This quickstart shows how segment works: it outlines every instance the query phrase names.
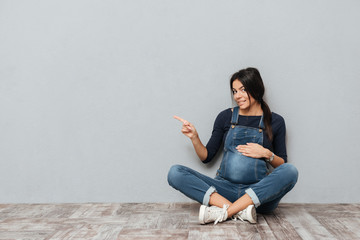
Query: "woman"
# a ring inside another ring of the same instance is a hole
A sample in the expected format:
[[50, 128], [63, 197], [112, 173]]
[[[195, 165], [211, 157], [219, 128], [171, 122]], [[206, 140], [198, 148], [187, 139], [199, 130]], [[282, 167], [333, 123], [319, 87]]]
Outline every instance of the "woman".
[[[198, 156], [203, 163], [210, 162], [224, 141], [224, 152], [222, 161], [215, 178], [211, 178], [184, 166], [178, 165], [172, 166], [168, 174], [168, 181], [170, 185], [192, 199], [202, 204], [199, 213], [199, 222], [203, 224], [211, 222], [217, 223], [225, 221], [229, 218], [245, 220], [256, 224], [256, 212], [265, 213], [273, 211], [278, 205], [282, 197], [293, 188], [297, 181], [298, 175], [297, 169], [292, 165], [287, 163], [287, 158], [285, 140], [285, 121], [280, 115], [271, 112], [268, 106], [263, 99], [265, 89], [259, 71], [254, 68], [247, 68], [233, 74], [230, 80], [230, 87], [237, 106], [223, 111], [216, 118], [211, 138], [206, 146], [203, 145], [193, 124], [179, 117], [173, 116], [182, 122], [182, 133], [190, 138]], [[270, 174], [269, 170], [270, 164], [274, 169]]]

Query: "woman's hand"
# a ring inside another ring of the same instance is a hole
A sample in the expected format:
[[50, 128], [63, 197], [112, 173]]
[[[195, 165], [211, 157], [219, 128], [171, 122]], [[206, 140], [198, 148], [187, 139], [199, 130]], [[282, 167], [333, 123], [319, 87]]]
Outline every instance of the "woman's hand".
[[245, 145], [238, 145], [236, 148], [237, 150], [245, 156], [255, 158], [266, 158], [267, 154], [269, 150], [260, 145], [256, 143], [248, 143]]
[[183, 123], [181, 131], [183, 134], [191, 139], [192, 143], [197, 154], [201, 161], [203, 161], [207, 159], [207, 157], [208, 153], [206, 148], [202, 143], [194, 126], [195, 125], [193, 125], [187, 121], [177, 116], [174, 116], [174, 118], [182, 122]]
[[184, 135], [188, 137], [192, 140], [197, 137], [198, 137], [198, 134], [194, 126], [194, 125], [187, 121], [177, 116], [174, 116], [174, 118], [182, 122], [183, 123], [181, 131]]

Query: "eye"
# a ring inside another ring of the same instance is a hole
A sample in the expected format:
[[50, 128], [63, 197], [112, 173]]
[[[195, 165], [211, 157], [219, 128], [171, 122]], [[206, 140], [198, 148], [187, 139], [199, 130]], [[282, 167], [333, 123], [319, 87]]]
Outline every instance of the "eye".
[[245, 88], [242, 88], [241, 90], [242, 92], [246, 92]]
[[232, 89], [232, 93], [235, 94], [238, 92], [234, 89]]

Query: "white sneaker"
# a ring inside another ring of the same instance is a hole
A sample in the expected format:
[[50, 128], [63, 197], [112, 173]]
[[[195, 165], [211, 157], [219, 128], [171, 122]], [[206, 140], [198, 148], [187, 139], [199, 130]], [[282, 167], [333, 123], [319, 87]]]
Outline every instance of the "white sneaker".
[[238, 219], [245, 221], [245, 220], [250, 222], [251, 223], [256, 223], [257, 221], [256, 211], [254, 205], [249, 205], [247, 208], [241, 211], [240, 211], [232, 216], [232, 219], [236, 221]]
[[199, 222], [202, 224], [211, 223], [209, 222], [214, 222], [214, 225], [220, 222], [226, 221], [227, 219], [228, 213], [227, 215], [227, 210], [229, 206], [224, 204], [223, 208], [221, 208], [214, 206], [208, 207], [204, 205], [203, 204], [200, 208], [199, 215]]

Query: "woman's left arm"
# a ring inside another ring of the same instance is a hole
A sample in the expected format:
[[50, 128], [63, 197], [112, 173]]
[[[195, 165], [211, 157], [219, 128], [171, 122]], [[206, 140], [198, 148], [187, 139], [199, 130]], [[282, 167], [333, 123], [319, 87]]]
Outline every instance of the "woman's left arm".
[[271, 166], [275, 168], [283, 164], [284, 163], [285, 163], [284, 159], [276, 155], [272, 152], [268, 149], [264, 148], [266, 152], [266, 156], [265, 157], [266, 159], [270, 159], [272, 156], [274, 154], [274, 157], [272, 161], [270, 162], [269, 162]]
[[[245, 145], [238, 145], [236, 148], [237, 150], [245, 156], [251, 157], [254, 158], [262, 158], [269, 159], [272, 157], [273, 151], [272, 153], [269, 149], [265, 148], [259, 144], [255, 143], [248, 143]], [[279, 166], [285, 162], [284, 159], [274, 154], [274, 158], [270, 163], [271, 166], [275, 168]]]

